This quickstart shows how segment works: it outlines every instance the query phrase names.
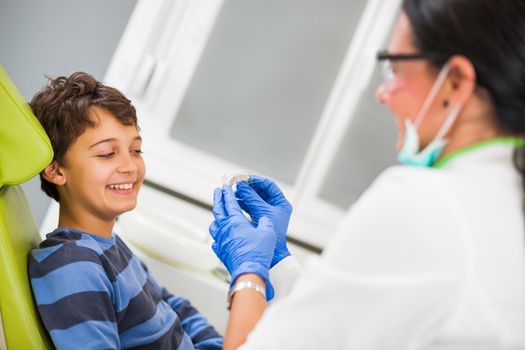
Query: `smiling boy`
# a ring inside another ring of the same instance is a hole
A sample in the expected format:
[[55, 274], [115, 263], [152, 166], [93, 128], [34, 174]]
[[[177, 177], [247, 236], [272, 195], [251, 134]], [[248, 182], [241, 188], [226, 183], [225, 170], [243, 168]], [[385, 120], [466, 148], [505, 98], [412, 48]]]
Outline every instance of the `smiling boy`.
[[171, 295], [155, 281], [147, 269], [112, 230], [118, 215], [135, 208], [138, 194], [145, 176], [145, 167], [141, 150], [141, 140], [135, 110], [128, 99], [115, 89], [104, 85], [86, 73], [78, 72], [68, 77], [60, 77], [53, 80], [32, 99], [31, 106], [50, 138], [55, 153], [53, 161], [40, 175], [43, 191], [60, 203], [59, 227], [47, 236], [38, 249], [31, 252], [29, 259], [29, 270], [33, 291], [41, 317], [57, 349], [195, 349], [221, 349], [222, 338], [200, 313], [184, 298]]

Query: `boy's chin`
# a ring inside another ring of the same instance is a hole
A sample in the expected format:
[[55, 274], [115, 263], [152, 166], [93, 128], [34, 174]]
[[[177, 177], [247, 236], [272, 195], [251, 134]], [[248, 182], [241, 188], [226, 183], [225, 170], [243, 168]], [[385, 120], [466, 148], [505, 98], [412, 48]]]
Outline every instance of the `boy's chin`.
[[123, 211], [123, 213], [131, 211], [135, 209], [137, 205], [136, 201], [133, 205], [129, 206], [129, 208], [127, 208], [127, 209]]
[[118, 216], [127, 212], [134, 210], [136, 207], [137, 202], [134, 203], [126, 206], [122, 206], [122, 207], [115, 210], [116, 216]]

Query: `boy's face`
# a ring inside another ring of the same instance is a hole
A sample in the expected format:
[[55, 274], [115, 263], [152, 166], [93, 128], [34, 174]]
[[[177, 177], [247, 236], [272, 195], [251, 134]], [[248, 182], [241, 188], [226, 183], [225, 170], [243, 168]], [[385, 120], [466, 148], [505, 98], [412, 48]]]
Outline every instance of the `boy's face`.
[[57, 186], [60, 196], [60, 204], [75, 218], [92, 218], [107, 221], [113, 220], [119, 215], [136, 207], [137, 196], [144, 179], [145, 167], [141, 152], [141, 139], [135, 126], [127, 126], [120, 123], [108, 110], [93, 107], [92, 111], [100, 121], [96, 127], [86, 129], [71, 145], [65, 155], [65, 164], [59, 167], [65, 179], [65, 184]]

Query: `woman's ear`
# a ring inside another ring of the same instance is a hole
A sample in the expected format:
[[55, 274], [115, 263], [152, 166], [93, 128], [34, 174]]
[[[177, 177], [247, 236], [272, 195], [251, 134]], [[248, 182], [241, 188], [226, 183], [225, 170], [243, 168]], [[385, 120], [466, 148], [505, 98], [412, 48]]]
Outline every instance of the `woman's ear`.
[[456, 55], [449, 60], [450, 72], [449, 76], [451, 89], [451, 102], [456, 105], [464, 105], [470, 97], [475, 93], [476, 87], [476, 74], [475, 69], [471, 61], [464, 56]]
[[45, 168], [42, 173], [44, 178], [49, 182], [59, 186], [64, 185], [66, 182], [66, 178], [56, 160], [55, 160]]

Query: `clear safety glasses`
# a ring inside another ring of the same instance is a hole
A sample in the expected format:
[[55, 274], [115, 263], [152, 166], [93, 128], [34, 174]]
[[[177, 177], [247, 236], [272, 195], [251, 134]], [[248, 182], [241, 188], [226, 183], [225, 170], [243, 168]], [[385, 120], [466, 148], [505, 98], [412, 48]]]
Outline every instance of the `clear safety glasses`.
[[396, 73], [391, 62], [398, 61], [417, 60], [426, 59], [430, 58], [426, 55], [418, 53], [412, 54], [392, 54], [385, 50], [377, 52], [377, 60], [380, 65], [383, 81], [383, 87], [387, 93], [395, 89], [397, 85]]

